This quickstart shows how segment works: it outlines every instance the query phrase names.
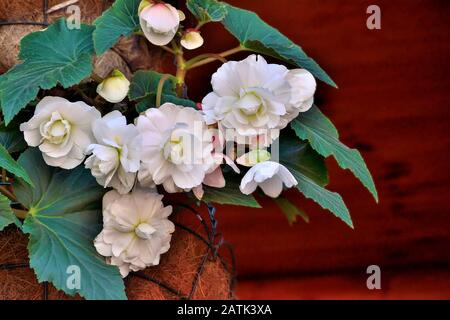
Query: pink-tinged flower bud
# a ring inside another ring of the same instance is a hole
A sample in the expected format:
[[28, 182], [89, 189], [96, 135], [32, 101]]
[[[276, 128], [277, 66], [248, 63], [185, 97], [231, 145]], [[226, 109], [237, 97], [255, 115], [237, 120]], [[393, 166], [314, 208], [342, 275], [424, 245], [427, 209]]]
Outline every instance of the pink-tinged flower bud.
[[198, 30], [192, 29], [193, 30], [188, 30], [183, 36], [181, 40], [181, 45], [185, 48], [189, 50], [193, 50], [198, 48], [202, 46], [204, 42], [204, 40]]
[[169, 4], [163, 3], [154, 3], [145, 0], [141, 2], [139, 9], [140, 24], [145, 36], [152, 44], [160, 46], [167, 45], [174, 37], [179, 27], [180, 21], [180, 15], [179, 11]]

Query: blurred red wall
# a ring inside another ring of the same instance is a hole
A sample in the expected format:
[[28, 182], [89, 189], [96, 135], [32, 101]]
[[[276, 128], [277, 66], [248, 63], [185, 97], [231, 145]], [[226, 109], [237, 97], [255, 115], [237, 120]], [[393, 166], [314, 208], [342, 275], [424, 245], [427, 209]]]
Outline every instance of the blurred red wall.
[[[340, 170], [332, 159], [329, 163], [331, 183], [329, 188], [342, 194], [352, 214], [356, 230], [351, 230], [331, 214], [294, 192], [289, 193], [292, 200], [310, 215], [310, 223], [299, 222], [291, 228], [282, 214], [272, 202], [264, 200], [264, 210], [220, 206], [218, 213], [221, 231], [236, 248], [239, 277], [237, 291], [239, 298], [450, 298], [450, 263], [449, 154], [450, 58], [450, 1], [394, 0], [361, 1], [327, 0], [273, 1], [229, 0], [231, 4], [255, 11], [266, 21], [279, 29], [297, 43], [327, 71], [340, 87], [336, 90], [323, 83], [319, 84], [316, 102], [337, 126], [345, 143], [362, 151], [379, 189], [380, 203], [376, 205], [368, 193], [349, 172]], [[210, 24], [204, 27], [204, 35], [208, 40], [203, 52], [220, 52], [236, 45], [236, 41], [217, 25]], [[215, 64], [193, 71], [188, 77], [191, 97], [199, 100], [210, 90], [209, 79], [219, 64]], [[369, 291], [366, 287], [366, 267], [373, 264], [380, 265], [382, 273], [382, 290]], [[366, 26], [366, 8], [373, 3], [379, 5], [382, 13], [382, 30], [368, 30]]]

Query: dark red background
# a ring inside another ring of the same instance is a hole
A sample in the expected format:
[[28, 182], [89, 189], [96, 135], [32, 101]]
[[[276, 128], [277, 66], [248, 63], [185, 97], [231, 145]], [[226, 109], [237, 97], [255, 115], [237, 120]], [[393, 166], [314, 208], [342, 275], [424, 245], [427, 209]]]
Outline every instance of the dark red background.
[[[372, 172], [380, 193], [380, 203], [376, 205], [370, 195], [349, 172], [340, 170], [332, 159], [329, 163], [331, 182], [329, 188], [342, 194], [352, 214], [356, 230], [351, 230], [331, 214], [296, 193], [290, 193], [291, 199], [311, 216], [310, 224], [300, 222], [291, 228], [280, 211], [271, 201], [264, 201], [264, 210], [220, 206], [218, 213], [221, 231], [236, 248], [239, 277], [237, 295], [243, 298], [450, 298], [450, 267], [449, 153], [450, 53], [450, 2], [444, 0], [346, 1], [342, 0], [260, 1], [228, 1], [235, 5], [256, 11], [266, 21], [279, 29], [297, 43], [323, 67], [339, 85], [338, 91], [320, 82], [316, 102], [340, 130], [342, 141], [361, 150]], [[207, 42], [204, 52], [219, 52], [235, 46], [236, 42], [220, 26], [210, 24], [203, 29]], [[210, 90], [208, 83], [210, 75], [217, 68], [217, 64], [192, 71], [188, 78], [192, 97], [199, 99]], [[372, 264], [380, 265], [382, 273], [382, 290], [369, 291], [366, 287], [366, 267]], [[366, 26], [366, 8], [372, 4], [380, 5], [382, 13], [382, 30], [369, 31]]]

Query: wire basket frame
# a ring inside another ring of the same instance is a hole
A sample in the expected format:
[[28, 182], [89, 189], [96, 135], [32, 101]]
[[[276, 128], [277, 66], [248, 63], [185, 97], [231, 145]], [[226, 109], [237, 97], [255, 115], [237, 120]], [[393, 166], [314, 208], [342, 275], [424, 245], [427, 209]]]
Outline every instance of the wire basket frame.
[[[154, 277], [150, 276], [142, 271], [130, 273], [127, 278], [138, 278], [142, 280], [152, 282], [172, 295], [181, 300], [189, 300], [193, 298], [199, 285], [202, 274], [208, 261], [215, 261], [218, 259], [223, 268], [229, 273], [229, 299], [235, 299], [234, 291], [236, 280], [236, 262], [233, 247], [227, 242], [223, 238], [221, 234], [217, 232], [217, 227], [218, 223], [215, 217], [215, 213], [216, 209], [211, 205], [207, 205], [208, 214], [204, 218], [201, 213], [192, 207], [181, 203], [171, 203], [172, 207], [182, 209], [173, 213], [171, 217], [178, 231], [183, 230], [205, 244], [206, 249], [204, 253], [201, 257], [195, 273], [191, 288], [187, 294], [182, 292], [169, 284]], [[182, 223], [176, 221], [181, 214], [188, 214], [193, 216], [200, 223], [205, 235], [201, 235], [200, 233], [195, 231], [190, 227]], [[0, 270], [13, 270], [26, 268], [30, 267], [28, 262], [22, 263], [4, 263], [0, 264]], [[43, 282], [42, 295], [42, 300], [49, 300], [49, 286], [48, 282]], [[225, 250], [229, 256], [228, 261], [224, 256], [218, 253]], [[10, 182], [1, 182], [0, 185], [10, 185]], [[13, 206], [18, 203], [12, 203]], [[150, 268], [157, 268], [157, 266]]]

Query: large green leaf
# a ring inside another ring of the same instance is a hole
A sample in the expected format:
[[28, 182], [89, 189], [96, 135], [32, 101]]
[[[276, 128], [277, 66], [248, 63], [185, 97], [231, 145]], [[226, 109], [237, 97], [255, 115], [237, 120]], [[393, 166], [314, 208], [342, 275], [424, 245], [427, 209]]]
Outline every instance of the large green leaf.
[[18, 226], [20, 226], [20, 222], [19, 221], [13, 212], [10, 206], [10, 201], [7, 197], [2, 194], [0, 194], [0, 231], [1, 231], [7, 226], [14, 223]]
[[334, 156], [339, 164], [342, 168], [351, 170], [354, 174], [372, 194], [378, 203], [378, 194], [372, 177], [361, 155], [358, 150], [349, 148], [339, 141], [339, 136], [337, 130], [329, 119], [314, 105], [308, 112], [300, 114], [291, 124], [299, 138], [309, 141], [311, 145], [317, 152], [325, 157]]
[[292, 172], [298, 183], [297, 188], [303, 193], [305, 197], [310, 198], [324, 208], [329, 210], [336, 216], [342, 220], [348, 225], [353, 228], [352, 220], [349, 212], [342, 198], [339, 194], [330, 191], [324, 188], [317, 184], [312, 180], [305, 175], [297, 171]]
[[33, 182], [31, 181], [30, 177], [22, 166], [13, 159], [4, 146], [0, 144], [0, 168], [2, 168], [27, 182], [29, 185], [33, 186]]
[[201, 23], [206, 23], [211, 21], [218, 22], [223, 20], [226, 16], [227, 12], [225, 4], [215, 0], [187, 0], [187, 5], [188, 9], [192, 12]]
[[0, 77], [0, 102], [7, 125], [15, 115], [37, 96], [39, 89], [49, 89], [54, 87], [59, 83], [65, 88], [77, 84], [82, 80], [90, 75], [92, 71], [92, 61], [93, 51], [92, 32], [95, 27], [84, 25], [79, 29], [69, 29], [65, 19], [60, 19], [45, 30], [32, 33], [22, 39], [19, 59], [24, 62], [15, 66], [7, 73]]
[[341, 219], [351, 227], [353, 228], [353, 224], [348, 210], [340, 195], [329, 191], [323, 187], [328, 183], [327, 169], [325, 165], [324, 158], [311, 148], [309, 144], [299, 140], [291, 135], [291, 131], [284, 130], [280, 143], [280, 162], [285, 165], [298, 181], [297, 189], [305, 195], [305, 197], [310, 198], [324, 208], [331, 211], [335, 215]]
[[302, 48], [294, 43], [276, 29], [270, 26], [261, 19], [256, 13], [249, 11], [237, 8], [233, 6], [226, 4], [227, 15], [222, 22], [228, 31], [238, 39], [243, 47], [259, 53], [271, 56], [292, 64], [306, 69], [319, 79], [332, 86], [336, 87], [335, 83], [319, 65], [304, 52]]
[[226, 179], [227, 182], [225, 188], [215, 188], [204, 186], [204, 195], [202, 200], [207, 203], [214, 203], [228, 205], [233, 205], [249, 207], [257, 208], [261, 208], [260, 204], [256, 200], [252, 195], [246, 195], [242, 194], [239, 188], [239, 184], [229, 180], [230, 179]]
[[[117, 268], [106, 264], [103, 257], [98, 255], [93, 245], [94, 238], [101, 231], [101, 206], [103, 190], [96, 182], [89, 172], [81, 166], [73, 170], [64, 170], [46, 166], [38, 149], [28, 149], [19, 157], [19, 162], [29, 173], [36, 186], [33, 190], [19, 181], [14, 187], [19, 201], [29, 209], [29, 213], [23, 225], [23, 231], [30, 234], [28, 247], [31, 267], [35, 270], [39, 282], [50, 281], [58, 288], [71, 295], [78, 293], [88, 299], [126, 299], [123, 281]], [[81, 289], [67, 287], [68, 274], [67, 269], [70, 265], [80, 267], [81, 281]]]
[[8, 152], [11, 153], [18, 152], [24, 150], [27, 146], [23, 136], [18, 127], [18, 126], [14, 127], [1, 125], [0, 128], [0, 145], [3, 145]]
[[101, 55], [114, 45], [118, 41], [121, 36], [128, 36], [139, 29], [139, 21], [138, 10], [141, 0], [116, 0], [112, 7], [104, 12], [101, 16], [94, 21], [96, 28], [93, 35], [95, 50], [97, 55]]

